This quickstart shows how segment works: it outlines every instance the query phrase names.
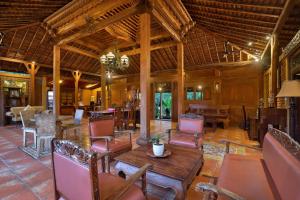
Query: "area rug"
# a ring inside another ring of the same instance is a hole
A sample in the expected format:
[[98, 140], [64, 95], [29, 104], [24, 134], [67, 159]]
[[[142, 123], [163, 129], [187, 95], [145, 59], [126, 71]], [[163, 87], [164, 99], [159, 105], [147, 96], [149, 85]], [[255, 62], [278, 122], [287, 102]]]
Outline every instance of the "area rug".
[[[223, 159], [226, 153], [225, 150], [226, 148], [224, 144], [214, 142], [210, 141], [204, 141], [203, 147], [204, 153], [204, 162], [206, 162], [206, 164], [203, 164], [210, 167], [204, 167], [201, 172], [201, 175], [206, 176], [216, 176], [216, 171], [218, 171], [222, 165]], [[235, 146], [237, 145], [231, 145], [230, 148], [230, 153], [237, 154], [245, 155], [245, 147]], [[210, 163], [211, 164], [207, 164], [209, 161]]]

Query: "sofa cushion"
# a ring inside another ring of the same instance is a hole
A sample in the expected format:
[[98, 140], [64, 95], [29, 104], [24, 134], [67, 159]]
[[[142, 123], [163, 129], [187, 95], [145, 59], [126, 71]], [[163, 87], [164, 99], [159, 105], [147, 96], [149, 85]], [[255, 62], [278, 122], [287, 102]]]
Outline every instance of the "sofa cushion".
[[280, 195], [282, 200], [300, 199], [300, 188], [299, 190], [300, 182], [300, 161], [297, 159], [284, 148], [273, 136], [268, 133], [264, 138], [263, 149], [263, 155], [264, 161], [270, 173], [278, 191]]
[[[270, 185], [273, 185], [272, 180], [266, 172], [266, 168], [263, 161], [259, 157], [231, 154], [227, 154], [224, 159], [221, 169], [220, 174], [217, 185], [233, 192], [243, 197], [248, 200], [271, 200], [275, 199], [274, 192], [276, 195], [276, 190]], [[223, 199], [221, 196], [217, 199]]]

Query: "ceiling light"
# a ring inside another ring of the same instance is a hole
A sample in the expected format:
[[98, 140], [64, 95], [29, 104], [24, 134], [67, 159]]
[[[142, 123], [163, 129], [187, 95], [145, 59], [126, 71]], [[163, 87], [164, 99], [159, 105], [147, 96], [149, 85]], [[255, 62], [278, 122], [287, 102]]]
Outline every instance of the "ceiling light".
[[37, 63], [34, 61], [32, 61], [32, 64], [35, 65]]
[[63, 84], [63, 80], [59, 80], [60, 85], [62, 82]]
[[248, 46], [252, 46], [253, 42], [248, 42]]
[[162, 87], [159, 87], [158, 90], [161, 91], [162, 91]]
[[200, 85], [198, 85], [198, 89], [201, 90], [202, 88], [202, 86]]
[[266, 40], [268, 40], [272, 37], [269, 35], [268, 35], [266, 36]]
[[260, 59], [256, 57], [255, 60], [255, 62], [259, 62]]

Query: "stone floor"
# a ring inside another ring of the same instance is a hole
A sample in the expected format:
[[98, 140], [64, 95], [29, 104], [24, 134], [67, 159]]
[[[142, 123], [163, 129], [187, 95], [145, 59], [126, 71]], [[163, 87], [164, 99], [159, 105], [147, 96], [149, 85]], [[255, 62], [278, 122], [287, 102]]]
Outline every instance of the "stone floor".
[[[17, 148], [22, 145], [22, 129], [14, 126], [7, 126], [5, 127], [0, 127], [0, 199], [7, 200], [32, 200], [36, 199], [43, 200], [49, 199], [50, 200], [54, 199], [54, 197], [51, 164], [51, 160], [49, 156], [36, 160], [27, 155]], [[207, 131], [205, 135], [205, 142], [217, 144], [220, 139], [229, 139], [246, 144], [256, 144], [248, 140], [246, 132], [238, 128], [231, 127], [225, 130], [223, 129], [218, 129], [215, 132]], [[205, 158], [205, 162], [201, 174], [197, 176], [188, 191], [187, 199], [201, 199], [203, 194], [195, 191], [194, 188], [195, 184], [201, 181], [209, 181], [203, 174], [207, 174], [217, 176], [221, 164], [221, 160], [214, 157], [214, 155], [210, 156], [208, 154]], [[151, 121], [151, 133], [163, 133], [166, 129], [177, 126], [175, 125], [177, 124], [166, 121]], [[84, 120], [81, 131], [84, 136], [83, 141], [84, 146], [88, 147], [89, 145], [88, 138], [86, 137], [88, 133], [87, 120]], [[133, 141], [134, 144], [139, 135], [138, 129], [134, 134]], [[246, 151], [246, 153], [257, 153], [250, 151]]]

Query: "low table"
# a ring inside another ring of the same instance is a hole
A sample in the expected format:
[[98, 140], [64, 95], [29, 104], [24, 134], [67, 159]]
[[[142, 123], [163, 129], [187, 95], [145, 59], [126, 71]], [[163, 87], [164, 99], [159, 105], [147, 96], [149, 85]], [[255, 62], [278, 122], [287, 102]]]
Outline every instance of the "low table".
[[162, 192], [162, 188], [168, 189], [172, 189], [175, 191], [176, 195], [175, 199], [185, 199], [187, 190], [189, 186], [192, 182], [195, 176], [199, 173], [201, 168], [203, 164], [203, 151], [196, 149], [186, 148], [174, 145], [165, 145], [166, 149], [170, 150], [172, 153], [169, 157], [165, 158], [152, 158], [146, 154], [147, 150], [151, 149], [153, 146], [142, 146], [138, 148], [123, 154], [115, 158], [116, 162], [115, 169], [120, 172], [121, 171], [127, 175], [131, 175], [135, 173], [141, 167], [145, 164], [148, 163], [152, 164], [152, 168], [147, 171], [146, 176], [147, 184], [151, 184], [160, 188], [156, 193]]

